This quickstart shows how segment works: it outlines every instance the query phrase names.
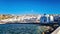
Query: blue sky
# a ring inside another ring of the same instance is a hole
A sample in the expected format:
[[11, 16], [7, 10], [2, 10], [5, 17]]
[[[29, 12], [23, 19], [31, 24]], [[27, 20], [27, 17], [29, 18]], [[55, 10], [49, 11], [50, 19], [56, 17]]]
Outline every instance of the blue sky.
[[43, 13], [50, 14], [60, 14], [60, 0], [0, 0], [0, 14], [45, 14]]

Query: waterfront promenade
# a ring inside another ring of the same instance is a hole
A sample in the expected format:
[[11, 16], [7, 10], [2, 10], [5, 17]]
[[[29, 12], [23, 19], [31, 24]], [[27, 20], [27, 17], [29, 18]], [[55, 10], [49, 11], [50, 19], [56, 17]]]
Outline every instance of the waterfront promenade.
[[50, 34], [60, 34], [60, 27], [58, 27], [55, 31]]

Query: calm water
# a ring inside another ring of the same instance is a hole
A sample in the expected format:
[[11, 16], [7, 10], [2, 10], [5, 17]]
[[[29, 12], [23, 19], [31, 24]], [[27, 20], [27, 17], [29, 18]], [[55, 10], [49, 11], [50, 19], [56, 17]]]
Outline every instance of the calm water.
[[45, 29], [45, 27], [34, 24], [0, 24], [0, 34], [41, 34]]

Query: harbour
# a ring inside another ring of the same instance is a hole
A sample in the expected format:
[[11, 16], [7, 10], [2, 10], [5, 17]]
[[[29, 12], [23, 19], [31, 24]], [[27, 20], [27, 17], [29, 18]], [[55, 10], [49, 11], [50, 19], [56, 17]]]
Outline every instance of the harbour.
[[[52, 14], [43, 14], [43, 15], [37, 15], [38, 17], [36, 17], [35, 15], [25, 15], [21, 17], [21, 16], [14, 16], [14, 17], [11, 17], [6, 19], [6, 18], [4, 18], [4, 16], [6, 16], [6, 15], [2, 15], [2, 16], [0, 16], [1, 17], [3, 16], [3, 19], [1, 18], [1, 20], [0, 20], [0, 26], [1, 26], [1, 28], [6, 28], [6, 29], [4, 29], [4, 31], [1, 29], [1, 32], [2, 34], [4, 33], [8, 33], [9, 34], [11, 33], [11, 34], [21, 34], [22, 33], [22, 34], [27, 34], [28, 33], [28, 34], [50, 34], [55, 31], [60, 26], [60, 15], [59, 14], [58, 15], [52, 15]], [[23, 28], [22, 31], [20, 31], [22, 27]], [[27, 33], [25, 33], [25, 31], [29, 31]], [[18, 32], [14, 32], [18, 30]], [[12, 31], [10, 29], [12, 29]], [[33, 32], [32, 32], [33, 29]], [[5, 30], [7, 30], [5, 31]], [[2, 32], [4, 32], [2, 33]], [[8, 32], [7, 32], [8, 31]], [[10, 31], [11, 31], [11, 32]], [[35, 31], [36, 31], [36, 32]], [[22, 32], [23, 32], [23, 33]]]
[[60, 34], [60, 0], [0, 0], [0, 34]]

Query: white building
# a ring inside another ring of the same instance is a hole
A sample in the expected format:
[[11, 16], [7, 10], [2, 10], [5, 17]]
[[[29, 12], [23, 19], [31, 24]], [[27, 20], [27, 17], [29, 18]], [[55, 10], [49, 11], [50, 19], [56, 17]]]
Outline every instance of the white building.
[[41, 16], [40, 21], [42, 23], [49, 23], [54, 21], [54, 17], [51, 15], [48, 14], [46, 15]]
[[53, 22], [54, 20], [54, 16], [52, 15], [50, 15], [50, 22]]

